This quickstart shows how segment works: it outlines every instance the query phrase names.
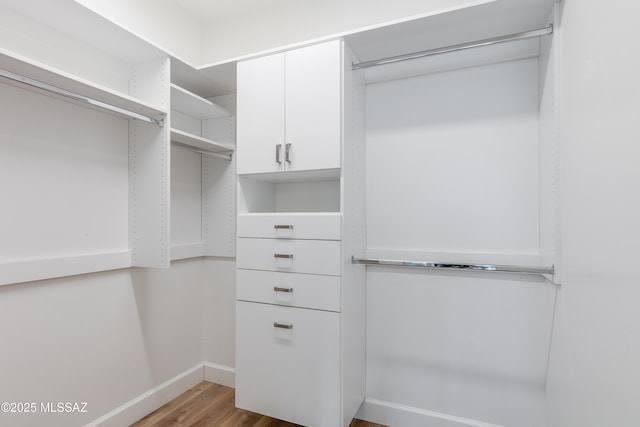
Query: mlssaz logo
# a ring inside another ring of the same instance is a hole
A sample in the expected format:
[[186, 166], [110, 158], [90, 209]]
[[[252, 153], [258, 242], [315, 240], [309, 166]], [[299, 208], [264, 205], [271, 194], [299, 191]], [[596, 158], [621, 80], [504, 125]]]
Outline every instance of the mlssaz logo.
[[52, 413], [87, 413], [87, 402], [56, 402], [58, 403], [50, 402], [41, 402], [41, 412]]

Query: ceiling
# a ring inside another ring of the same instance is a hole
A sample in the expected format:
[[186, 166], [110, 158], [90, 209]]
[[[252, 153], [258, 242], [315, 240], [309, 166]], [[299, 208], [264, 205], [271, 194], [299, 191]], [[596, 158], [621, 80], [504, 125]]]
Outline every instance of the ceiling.
[[[364, 31], [345, 32], [341, 34], [352, 48], [360, 61], [366, 61], [499, 36], [536, 29], [544, 27], [555, 0], [479, 0], [470, 2], [470, 6], [443, 14], [434, 14], [386, 25], [374, 26]], [[198, 17], [200, 22], [206, 25], [222, 20], [237, 20], [248, 15], [256, 15], [274, 18], [273, 14], [289, 7], [300, 7], [301, 0], [173, 0], [191, 14]], [[230, 93], [235, 91], [235, 60], [227, 64], [201, 68], [205, 75], [220, 85], [218, 93]]]
[[262, 10], [270, 9], [274, 7], [282, 7], [297, 0], [173, 0], [178, 4], [199, 20], [200, 22], [210, 23], [249, 14], [258, 13]]
[[[244, 15], [250, 15], [263, 13], [266, 14], [277, 9], [285, 9], [289, 7], [299, 7], [301, 0], [172, 0], [201, 22], [206, 24], [240, 17]], [[516, 8], [521, 10], [534, 9], [540, 10], [544, 9], [549, 10], [549, 5], [557, 0], [486, 0], [494, 3], [498, 10]], [[428, 0], [425, 0], [425, 10], [427, 10]], [[451, 2], [454, 6], [460, 2]]]

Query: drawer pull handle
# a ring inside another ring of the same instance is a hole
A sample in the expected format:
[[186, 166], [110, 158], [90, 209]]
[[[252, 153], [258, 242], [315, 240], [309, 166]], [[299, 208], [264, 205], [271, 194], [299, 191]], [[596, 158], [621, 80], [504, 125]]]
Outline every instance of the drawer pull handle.
[[293, 288], [273, 287], [275, 292], [280, 292], [291, 293], [293, 292]]
[[285, 160], [287, 163], [291, 163], [291, 157], [290, 159], [291, 151], [291, 143], [287, 143], [285, 146]]
[[294, 226], [292, 225], [282, 225], [276, 224], [275, 226], [274, 224], [274, 229], [278, 230], [279, 229], [286, 229], [293, 230]]
[[274, 258], [283, 259], [293, 259], [293, 254], [281, 254], [275, 253], [274, 256]]
[[276, 322], [275, 321], [273, 325], [275, 328], [288, 329], [292, 329], [293, 327], [293, 325], [292, 324], [288, 324]]

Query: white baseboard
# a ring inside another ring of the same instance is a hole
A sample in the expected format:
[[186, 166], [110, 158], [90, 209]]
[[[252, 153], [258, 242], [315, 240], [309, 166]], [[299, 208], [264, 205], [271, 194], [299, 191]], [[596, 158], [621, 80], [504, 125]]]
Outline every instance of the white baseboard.
[[355, 417], [363, 420], [390, 426], [416, 427], [503, 427], [498, 425], [446, 414], [370, 398], [366, 398]]
[[235, 388], [235, 369], [227, 366], [216, 364], [208, 362], [204, 362], [204, 377], [205, 381], [207, 381], [226, 386]]
[[204, 380], [203, 364], [198, 365], [186, 371], [185, 371], [143, 394], [126, 403], [88, 424], [84, 427], [118, 427], [127, 426], [147, 415]]

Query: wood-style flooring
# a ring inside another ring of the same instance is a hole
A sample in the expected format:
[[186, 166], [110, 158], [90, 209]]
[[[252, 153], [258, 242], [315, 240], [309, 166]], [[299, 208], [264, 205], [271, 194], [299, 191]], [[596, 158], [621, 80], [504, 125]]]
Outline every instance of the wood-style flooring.
[[[130, 426], [131, 427], [255, 427], [297, 427], [297, 425], [244, 410], [235, 408], [235, 389], [208, 382], [202, 382]], [[359, 420], [354, 420], [349, 427], [386, 427], [381, 425]]]

